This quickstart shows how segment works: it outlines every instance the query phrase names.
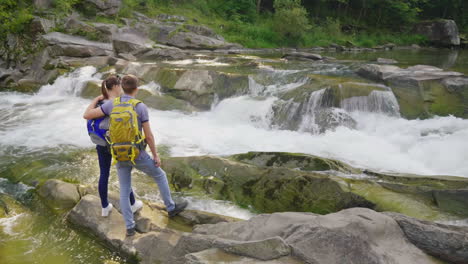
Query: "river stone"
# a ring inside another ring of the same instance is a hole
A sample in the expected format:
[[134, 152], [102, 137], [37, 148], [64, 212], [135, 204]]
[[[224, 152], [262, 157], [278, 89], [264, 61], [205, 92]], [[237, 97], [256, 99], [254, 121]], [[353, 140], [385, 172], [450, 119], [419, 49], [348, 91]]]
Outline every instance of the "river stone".
[[204, 94], [210, 92], [210, 87], [213, 83], [213, 79], [207, 70], [191, 70], [185, 72], [176, 83], [174, 86], [174, 89], [181, 90], [188, 90], [193, 91], [198, 94]]
[[38, 190], [39, 195], [47, 201], [51, 202], [53, 207], [58, 206], [56, 207], [63, 208], [70, 208], [74, 206], [80, 199], [80, 195], [77, 188], [74, 184], [64, 182], [59, 180], [52, 179], [46, 181]]
[[293, 255], [306, 263], [417, 263], [436, 263], [419, 249], [407, 241], [404, 233], [393, 219], [383, 214], [364, 208], [353, 208], [322, 216], [294, 213], [277, 213], [269, 215], [262, 215], [256, 216], [247, 221], [231, 223], [221, 223], [214, 225], [203, 225], [195, 227], [194, 233], [212, 235], [227, 239], [244, 241], [256, 239], [260, 240], [275, 236], [280, 236], [291, 246]]
[[417, 23], [414, 27], [413, 31], [414, 33], [423, 35], [427, 37], [429, 41], [437, 45], [446, 46], [460, 46], [460, 38], [457, 25], [455, 21], [453, 20], [440, 19], [433, 21], [425, 21]]
[[461, 227], [439, 224], [432, 222], [420, 220], [396, 213], [384, 213], [394, 219], [395, 219], [404, 232], [407, 238], [415, 245], [427, 253], [434, 256], [451, 263], [455, 263], [464, 264], [468, 263], [468, 227]]
[[179, 214], [179, 215], [183, 220], [191, 225], [208, 224], [214, 224], [224, 222], [232, 222], [239, 221], [241, 220], [233, 217], [231, 217], [207, 212], [192, 210], [184, 210], [184, 211]]
[[321, 55], [317, 54], [302, 52], [293, 52], [291, 53], [287, 53], [281, 58], [285, 58], [289, 60], [300, 59], [310, 60], [315, 61], [322, 60], [323, 58]]
[[208, 249], [200, 252], [188, 254], [185, 257], [184, 264], [212, 264], [221, 263], [242, 264], [246, 263], [247, 264], [261, 263], [268, 264], [300, 264], [300, 262], [295, 259], [291, 257], [283, 257], [278, 259], [265, 261], [258, 260], [253, 258], [243, 257], [238, 256], [227, 253], [219, 249]]
[[277, 236], [268, 239], [257, 241], [250, 241], [243, 243], [230, 246], [222, 249], [227, 252], [238, 255], [245, 256], [257, 259], [264, 260], [269, 260], [276, 259], [281, 257], [290, 255], [291, 251], [290, 247], [286, 243], [281, 237]]

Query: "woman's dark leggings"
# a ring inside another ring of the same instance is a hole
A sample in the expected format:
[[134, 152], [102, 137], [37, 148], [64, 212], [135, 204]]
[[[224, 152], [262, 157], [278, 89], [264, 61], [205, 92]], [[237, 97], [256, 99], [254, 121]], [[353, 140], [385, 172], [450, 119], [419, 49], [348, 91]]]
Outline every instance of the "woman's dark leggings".
[[[110, 152], [108, 147], [96, 145], [96, 149], [97, 151], [100, 169], [100, 176], [98, 185], [99, 195], [100, 195], [102, 208], [106, 208], [108, 205], [108, 182], [110, 174], [110, 169], [112, 161], [112, 156]], [[131, 206], [135, 203], [135, 198], [132, 190], [129, 197]]]

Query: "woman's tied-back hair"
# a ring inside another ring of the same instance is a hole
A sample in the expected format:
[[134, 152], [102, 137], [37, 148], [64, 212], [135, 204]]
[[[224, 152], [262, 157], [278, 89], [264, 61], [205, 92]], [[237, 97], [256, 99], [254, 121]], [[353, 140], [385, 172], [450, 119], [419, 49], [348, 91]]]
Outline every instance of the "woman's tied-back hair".
[[102, 82], [101, 89], [102, 95], [103, 95], [105, 99], [109, 99], [109, 96], [108, 91], [114, 89], [112, 88], [116, 85], [119, 85], [121, 81], [120, 77], [116, 75], [111, 75]]
[[122, 78], [122, 88], [125, 94], [131, 94], [138, 86], [138, 79], [136, 76], [132, 75], [127, 75]]

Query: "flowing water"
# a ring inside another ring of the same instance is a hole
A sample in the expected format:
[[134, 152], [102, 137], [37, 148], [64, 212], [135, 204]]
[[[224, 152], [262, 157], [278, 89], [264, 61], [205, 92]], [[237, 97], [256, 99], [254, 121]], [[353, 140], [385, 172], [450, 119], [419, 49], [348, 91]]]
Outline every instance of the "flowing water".
[[[326, 88], [312, 92], [301, 104], [292, 100], [282, 102], [281, 96], [307, 83], [312, 73], [333, 76], [351, 76], [355, 61], [347, 64], [320, 64], [304, 69], [303, 65], [261, 66], [255, 73], [250, 75], [248, 93], [216, 102], [210, 111], [190, 114], [174, 111], [162, 111], [150, 109], [151, 122], [158, 144], [169, 146], [171, 156], [212, 155], [226, 155], [252, 151], [281, 151], [307, 153], [342, 160], [354, 166], [384, 172], [399, 172], [432, 175], [452, 175], [468, 177], [468, 120], [452, 117], [436, 117], [425, 120], [407, 120], [399, 116], [399, 106], [390, 88], [382, 86], [380, 91], [372, 91], [369, 95], [352, 97], [342, 100], [340, 106], [331, 110], [331, 117], [339, 124], [345, 116], [355, 120], [355, 127], [341, 126], [319, 133], [320, 123], [316, 120], [326, 101]], [[0, 263], [101, 263], [105, 260], [123, 261], [92, 239], [69, 229], [61, 214], [52, 212], [42, 206], [30, 189], [33, 182], [51, 178], [63, 178], [96, 185], [98, 169], [92, 144], [87, 135], [82, 114], [90, 100], [78, 97], [85, 82], [89, 80], [100, 80], [101, 76], [94, 67], [84, 67], [68, 75], [60, 77], [51, 85], [43, 86], [37, 94], [26, 94], [0, 91], [0, 200], [12, 207], [8, 215], [0, 216]], [[253, 213], [224, 201], [215, 201], [202, 197], [189, 197], [192, 208], [248, 219]], [[150, 179], [137, 173], [135, 181], [135, 192], [141, 197], [148, 200], [158, 200], [157, 189]], [[298, 115], [297, 129], [290, 130], [273, 126], [273, 110], [278, 103], [282, 103], [288, 120]], [[171, 62], [179, 66], [197, 63], [196, 67], [229, 67], [222, 62], [198, 59]], [[410, 65], [419, 63], [438, 64], [423, 52], [417, 61], [409, 59], [401, 63]], [[342, 54], [343, 59], [357, 59], [368, 60], [368, 56], [381, 56], [378, 54]], [[467, 73], [468, 66], [456, 60], [446, 67]], [[154, 82], [142, 87], [154, 94], [160, 94], [160, 85]], [[117, 191], [118, 183], [112, 170], [111, 189]], [[396, 52], [386, 54], [401, 60], [407, 57], [404, 51], [402, 55]], [[453, 55], [445, 59], [454, 61]], [[457, 54], [458, 58], [465, 56]]]

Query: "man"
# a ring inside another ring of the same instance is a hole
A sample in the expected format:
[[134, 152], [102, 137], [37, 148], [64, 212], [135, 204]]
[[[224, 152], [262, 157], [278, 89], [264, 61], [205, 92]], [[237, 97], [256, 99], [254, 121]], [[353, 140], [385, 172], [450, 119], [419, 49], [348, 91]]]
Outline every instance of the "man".
[[[139, 155], [133, 162], [129, 161], [119, 161], [116, 166], [119, 179], [120, 189], [120, 201], [121, 209], [125, 222], [127, 230], [127, 236], [131, 236], [135, 234], [135, 223], [129, 200], [128, 198], [132, 189], [131, 186], [131, 171], [133, 167], [145, 173], [153, 178], [156, 182], [158, 186], [170, 218], [183, 211], [187, 205], [185, 201], [176, 205], [172, 199], [166, 175], [164, 171], [160, 168], [161, 161], [157, 151], [153, 134], [150, 127], [148, 111], [147, 106], [143, 103], [138, 103], [135, 108], [138, 118], [139, 129], [143, 131], [146, 138], [146, 142], [150, 149], [154, 159], [153, 160], [145, 150], [141, 150]], [[101, 95], [93, 100], [84, 113], [83, 117], [88, 120], [98, 118], [106, 115], [110, 115], [114, 106], [114, 101], [108, 101], [99, 108], [94, 108]], [[121, 84], [124, 94], [120, 98], [122, 102], [126, 102], [135, 97], [138, 92], [138, 78], [132, 75], [126, 75], [121, 79]]]

